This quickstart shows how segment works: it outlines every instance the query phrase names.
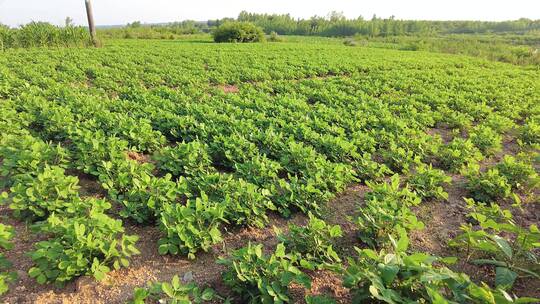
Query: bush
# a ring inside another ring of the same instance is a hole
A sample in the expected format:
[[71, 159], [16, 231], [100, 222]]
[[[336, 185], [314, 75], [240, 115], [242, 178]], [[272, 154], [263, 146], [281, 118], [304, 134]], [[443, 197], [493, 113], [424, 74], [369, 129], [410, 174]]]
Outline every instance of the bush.
[[213, 31], [212, 36], [213, 34], [214, 41], [219, 43], [226, 42], [238, 42], [242, 43], [251, 42], [265, 42], [265, 36], [263, 30], [251, 23], [241, 22], [228, 22], [221, 25]]
[[280, 36], [279, 36], [277, 32], [273, 31], [272, 31], [269, 36], [268, 41], [273, 42], [282, 42], [285, 40]]

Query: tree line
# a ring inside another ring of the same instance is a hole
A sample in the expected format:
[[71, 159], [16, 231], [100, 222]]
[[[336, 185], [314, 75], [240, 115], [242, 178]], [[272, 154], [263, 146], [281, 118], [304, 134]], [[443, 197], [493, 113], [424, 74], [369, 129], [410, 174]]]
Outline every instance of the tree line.
[[[522, 18], [517, 20], [497, 22], [491, 21], [438, 21], [416, 20], [403, 20], [397, 19], [393, 16], [388, 18], [380, 18], [375, 15], [369, 20], [360, 17], [353, 19], [349, 19], [339, 12], [332, 12], [325, 17], [315, 16], [308, 19], [295, 19], [289, 14], [261, 14], [242, 11], [235, 21], [251, 22], [264, 29], [266, 33], [274, 32], [285, 35], [337, 36], [341, 37], [357, 35], [363, 35], [372, 37], [410, 35], [462, 34], [491, 33], [521, 33], [540, 32], [540, 20], [533, 20]], [[226, 19], [207, 22], [210, 27], [233, 19]]]

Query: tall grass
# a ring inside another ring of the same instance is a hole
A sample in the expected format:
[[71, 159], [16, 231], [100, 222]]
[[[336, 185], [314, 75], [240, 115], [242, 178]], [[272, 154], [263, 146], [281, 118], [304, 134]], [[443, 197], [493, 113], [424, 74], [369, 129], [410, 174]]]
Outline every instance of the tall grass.
[[60, 27], [44, 22], [32, 22], [17, 28], [10, 28], [6, 26], [0, 25], [0, 50], [11, 48], [53, 47], [82, 47], [91, 45], [91, 40], [88, 32], [86, 28], [69, 25], [64, 27]]

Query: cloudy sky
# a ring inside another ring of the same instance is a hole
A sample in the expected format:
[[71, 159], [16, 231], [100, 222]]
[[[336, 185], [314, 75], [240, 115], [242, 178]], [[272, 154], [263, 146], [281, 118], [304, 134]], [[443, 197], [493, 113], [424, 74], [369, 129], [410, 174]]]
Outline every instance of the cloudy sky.
[[[374, 14], [381, 17], [387, 17], [394, 15], [399, 19], [460, 20], [506, 20], [522, 18], [540, 19], [540, 0], [447, 0], [443, 1], [431, 0], [317, 0], [269, 0], [265, 1], [247, 0], [201, 0], [191, 1], [169, 0], [93, 0], [96, 24], [101, 25], [110, 25], [123, 24], [137, 20], [147, 23], [177, 21], [188, 19], [197, 20], [204, 20], [228, 17], [236, 17], [240, 11], [275, 13], [289, 13], [295, 17], [309, 17], [313, 15], [325, 16], [330, 11], [342, 11], [348, 17], [356, 17], [360, 15], [369, 18]], [[16, 26], [31, 21], [47, 21], [57, 24], [62, 24], [67, 16], [72, 17], [78, 25], [86, 22], [85, 15], [84, 0], [0, 0], [0, 23]]]

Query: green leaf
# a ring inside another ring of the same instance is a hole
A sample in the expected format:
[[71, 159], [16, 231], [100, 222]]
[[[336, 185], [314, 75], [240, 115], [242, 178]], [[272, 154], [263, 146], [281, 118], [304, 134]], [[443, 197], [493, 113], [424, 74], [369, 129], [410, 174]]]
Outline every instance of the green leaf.
[[43, 284], [47, 282], [47, 279], [45, 275], [41, 273], [42, 274], [38, 275], [37, 279], [36, 279], [39, 284]]
[[399, 267], [396, 265], [389, 265], [379, 264], [379, 268], [381, 272], [381, 276], [385, 285], [390, 285], [393, 281], [397, 275], [399, 271]]
[[158, 252], [160, 255], [164, 255], [168, 253], [169, 249], [169, 244], [163, 244], [158, 247]]
[[172, 287], [169, 283], [163, 282], [165, 283], [162, 283], [161, 287], [163, 291], [167, 296], [172, 297], [174, 296], [174, 291]]
[[504, 289], [508, 289], [512, 287], [518, 275], [518, 274], [511, 270], [505, 267], [497, 267], [496, 270], [495, 282], [496, 286]]
[[203, 292], [201, 296], [201, 300], [202, 299], [206, 301], [209, 301], [213, 299], [215, 295], [215, 291], [214, 290], [210, 288], [206, 288]]
[[492, 237], [492, 238], [496, 243], [499, 247], [505, 254], [508, 258], [512, 259], [513, 254], [512, 249], [509, 243], [503, 238], [497, 235], [493, 236]]

